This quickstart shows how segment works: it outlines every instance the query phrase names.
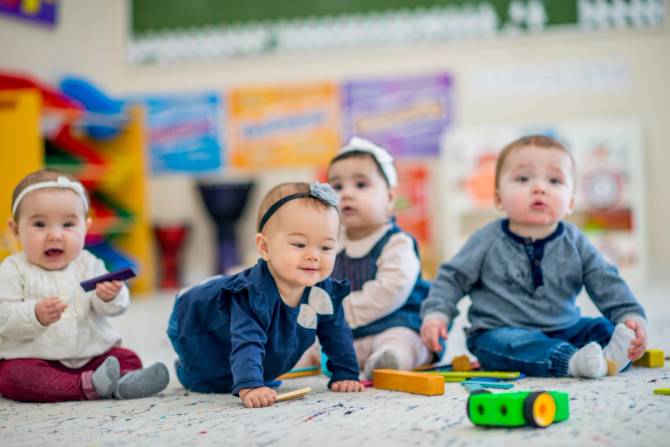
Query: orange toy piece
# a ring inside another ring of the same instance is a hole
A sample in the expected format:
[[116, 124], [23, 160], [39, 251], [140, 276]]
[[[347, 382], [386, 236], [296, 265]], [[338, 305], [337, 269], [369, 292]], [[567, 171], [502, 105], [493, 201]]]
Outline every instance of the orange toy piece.
[[388, 369], [377, 369], [373, 371], [373, 388], [399, 391], [430, 396], [444, 394], [444, 379], [440, 376], [418, 372], [403, 371]]
[[452, 365], [453, 371], [469, 371], [474, 370], [467, 355], [462, 355], [460, 356], [454, 357], [452, 361]]

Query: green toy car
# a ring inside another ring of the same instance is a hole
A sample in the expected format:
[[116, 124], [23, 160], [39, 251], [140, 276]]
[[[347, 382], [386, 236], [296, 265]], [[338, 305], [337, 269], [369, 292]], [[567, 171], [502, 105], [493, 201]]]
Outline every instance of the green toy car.
[[541, 428], [547, 427], [553, 423], [569, 419], [569, 397], [567, 393], [559, 391], [523, 391], [504, 393], [494, 393], [484, 390], [480, 390], [470, 395], [467, 402], [467, 414], [472, 423], [479, 426], [514, 427], [529, 425]]

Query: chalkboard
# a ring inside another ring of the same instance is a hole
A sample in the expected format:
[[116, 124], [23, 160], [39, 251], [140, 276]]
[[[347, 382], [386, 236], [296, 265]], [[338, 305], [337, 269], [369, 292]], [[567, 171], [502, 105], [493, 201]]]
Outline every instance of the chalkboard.
[[545, 26], [578, 24], [578, 0], [289, 0], [285, 1], [275, 0], [131, 0], [132, 30], [133, 35], [140, 35], [147, 32], [213, 26], [311, 18], [319, 18], [353, 14], [365, 14], [425, 8], [440, 8], [449, 7], [460, 8], [475, 7], [482, 4], [492, 6], [500, 19], [499, 26], [518, 25], [526, 11], [539, 7], [543, 9], [542, 18]]

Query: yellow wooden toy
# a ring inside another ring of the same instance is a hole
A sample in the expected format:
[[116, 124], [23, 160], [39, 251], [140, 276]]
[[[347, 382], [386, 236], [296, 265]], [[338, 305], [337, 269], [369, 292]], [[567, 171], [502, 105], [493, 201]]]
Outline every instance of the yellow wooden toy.
[[378, 369], [373, 371], [373, 387], [380, 389], [399, 391], [430, 396], [439, 395], [444, 394], [444, 381], [442, 377], [432, 374], [417, 372], [403, 371], [388, 369]]
[[657, 349], [650, 349], [645, 351], [645, 352], [641, 358], [633, 362], [634, 366], [650, 367], [655, 368], [664, 366], [664, 351]]
[[321, 373], [321, 369], [316, 366], [309, 366], [311, 367], [298, 368], [291, 370], [284, 374], [277, 377], [277, 380], [280, 380], [296, 378], [308, 376], [318, 375]]
[[297, 399], [303, 397], [311, 391], [310, 387], [304, 388], [281, 394], [278, 394], [274, 401], [275, 403], [290, 400]]
[[452, 362], [452, 366], [453, 370], [458, 372], [463, 371], [470, 371], [473, 369], [468, 356], [466, 355], [462, 355], [453, 358]]

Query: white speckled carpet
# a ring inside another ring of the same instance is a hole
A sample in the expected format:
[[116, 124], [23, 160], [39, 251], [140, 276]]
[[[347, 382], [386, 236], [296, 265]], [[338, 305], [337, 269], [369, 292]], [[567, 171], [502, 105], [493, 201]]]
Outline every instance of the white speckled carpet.
[[[474, 427], [465, 416], [467, 392], [461, 385], [448, 382], [444, 396], [428, 397], [370, 389], [356, 394], [332, 393], [326, 389], [326, 377], [318, 376], [284, 381], [280, 392], [311, 386], [314, 391], [302, 399], [278, 404], [270, 408], [250, 410], [242, 407], [238, 398], [227, 395], [207, 395], [185, 392], [174, 378], [166, 391], [157, 397], [130, 401], [73, 402], [58, 404], [24, 404], [0, 398], [0, 446], [157, 445], [215, 445], [346, 446], [350, 445], [505, 446], [657, 446], [670, 445], [670, 396], [652, 394], [654, 388], [670, 388], [670, 366], [659, 369], [634, 368], [618, 376], [598, 380], [526, 378], [515, 382], [515, 389], [550, 389], [566, 391], [571, 397], [570, 420], [546, 428], [488, 429]], [[173, 301], [172, 295], [158, 295], [151, 298], [136, 300], [126, 314], [113, 320], [126, 336], [125, 344], [138, 352], [146, 365], [160, 359], [171, 367], [174, 357], [165, 334], [166, 321]], [[668, 287], [656, 286], [637, 291], [649, 314], [650, 346], [670, 353], [670, 307], [666, 299]], [[447, 356], [462, 352], [461, 338], [454, 334]], [[593, 314], [593, 306], [584, 302], [584, 314]]]

